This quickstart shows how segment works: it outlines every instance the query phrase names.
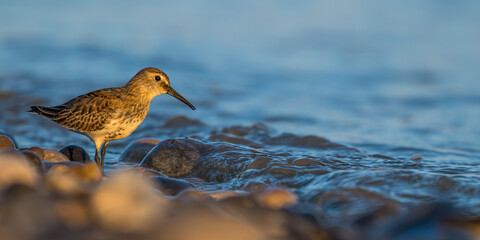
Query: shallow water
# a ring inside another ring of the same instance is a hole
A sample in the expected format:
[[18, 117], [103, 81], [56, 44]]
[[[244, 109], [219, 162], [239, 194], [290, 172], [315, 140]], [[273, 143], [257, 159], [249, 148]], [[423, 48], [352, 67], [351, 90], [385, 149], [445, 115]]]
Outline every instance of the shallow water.
[[[159, 96], [152, 102], [149, 114], [143, 124], [128, 138], [110, 143], [107, 154], [108, 167], [115, 168], [117, 160], [127, 144], [138, 138], [151, 137], [162, 139], [188, 137], [203, 141], [207, 152], [201, 159], [203, 168], [193, 174], [207, 182], [193, 182], [197, 188], [205, 190], [252, 190], [269, 186], [283, 186], [295, 192], [302, 202], [311, 203], [339, 223], [344, 216], [361, 215], [386, 205], [400, 211], [423, 203], [449, 202], [475, 216], [480, 216], [480, 91], [478, 63], [480, 59], [479, 3], [475, 1], [453, 3], [433, 1], [392, 3], [369, 1], [361, 5], [352, 0], [333, 3], [309, 1], [294, 5], [286, 1], [227, 3], [220, 1], [197, 3], [193, 1], [159, 4], [146, 0], [135, 4], [107, 2], [99, 6], [91, 0], [67, 5], [60, 1], [34, 2], [2, 2], [0, 10], [0, 131], [11, 134], [22, 147], [38, 146], [57, 149], [70, 144], [81, 145], [92, 153], [94, 148], [86, 137], [67, 131], [46, 120], [25, 112], [33, 104], [56, 105], [80, 94], [100, 88], [123, 85], [140, 69], [147, 66], [159, 67], [168, 74], [175, 89], [193, 103], [199, 110], [193, 111], [170, 96]], [[410, 159], [415, 155], [422, 155], [420, 159]]]

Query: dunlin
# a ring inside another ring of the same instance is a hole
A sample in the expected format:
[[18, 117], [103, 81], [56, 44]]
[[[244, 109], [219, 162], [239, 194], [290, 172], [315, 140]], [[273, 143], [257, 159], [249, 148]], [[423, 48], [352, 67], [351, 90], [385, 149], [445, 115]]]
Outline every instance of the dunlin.
[[[29, 112], [37, 114], [53, 121], [69, 130], [85, 135], [90, 138], [96, 147], [95, 160], [99, 166], [103, 168], [105, 152], [107, 145], [110, 141], [124, 138], [128, 136], [142, 123], [148, 112], [151, 100], [157, 96], [166, 93], [180, 100], [194, 110], [194, 106], [170, 86], [170, 82], [168, 76], [160, 70], [155, 68], [144, 68], [135, 75], [125, 86], [113, 88], [102, 89], [85, 94], [72, 99], [61, 105], [50, 107], [36, 106], [32, 106]], [[101, 149], [101, 158], [98, 156]]]

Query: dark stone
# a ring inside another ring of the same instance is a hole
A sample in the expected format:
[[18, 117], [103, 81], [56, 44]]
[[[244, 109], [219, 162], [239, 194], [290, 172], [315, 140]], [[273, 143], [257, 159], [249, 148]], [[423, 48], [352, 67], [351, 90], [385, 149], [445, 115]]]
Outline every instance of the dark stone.
[[0, 151], [8, 149], [16, 149], [16, 145], [14, 140], [9, 136], [4, 134], [0, 134]]
[[155, 176], [157, 177], [152, 177], [151, 180], [153, 180], [154, 186], [164, 194], [167, 195], [176, 195], [186, 189], [190, 189], [194, 188], [193, 184], [183, 180], [159, 176]]
[[157, 139], [153, 139], [147, 138], [149, 139], [140, 139], [129, 144], [120, 157], [120, 161], [127, 162], [131, 162], [140, 163], [144, 158], [144, 157], [161, 141]]
[[83, 163], [91, 161], [91, 160], [86, 150], [83, 148], [79, 146], [75, 145], [68, 145], [59, 150], [59, 152], [63, 153], [70, 161], [79, 162]]
[[154, 147], [138, 166], [142, 167], [152, 169], [160, 172], [170, 177], [176, 177], [188, 175], [192, 170], [197, 160], [200, 159], [202, 153], [206, 146], [202, 142], [195, 140], [186, 138], [184, 139], [169, 139], [161, 142]]

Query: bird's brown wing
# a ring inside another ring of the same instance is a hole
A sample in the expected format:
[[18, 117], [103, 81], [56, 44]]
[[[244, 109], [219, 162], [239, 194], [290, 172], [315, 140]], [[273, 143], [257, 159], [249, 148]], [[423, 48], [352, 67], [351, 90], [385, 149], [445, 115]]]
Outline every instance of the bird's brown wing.
[[114, 88], [109, 89], [103, 89], [79, 96], [61, 105], [52, 107], [32, 106], [32, 110], [28, 111], [31, 112], [36, 113], [51, 120], [68, 129], [79, 132], [87, 132], [100, 130], [104, 128], [106, 123], [111, 119], [114, 114], [121, 97], [119, 89]]

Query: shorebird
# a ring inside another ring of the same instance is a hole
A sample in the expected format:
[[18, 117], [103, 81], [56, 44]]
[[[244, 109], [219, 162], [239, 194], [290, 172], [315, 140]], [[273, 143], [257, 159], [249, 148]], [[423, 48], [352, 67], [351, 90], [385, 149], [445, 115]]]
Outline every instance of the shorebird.
[[[60, 105], [51, 107], [37, 106], [32, 106], [28, 112], [40, 115], [55, 122], [66, 129], [85, 135], [90, 138], [96, 147], [95, 158], [96, 163], [103, 169], [106, 147], [110, 141], [124, 138], [128, 136], [142, 123], [148, 112], [151, 100], [156, 96], [167, 93], [188, 105], [191, 109], [195, 110], [194, 106], [170, 86], [169, 77], [163, 72], [156, 68], [149, 67], [141, 70], [124, 86], [120, 87], [101, 89], [76, 97]], [[101, 159], [99, 156], [99, 151], [101, 151]]]

